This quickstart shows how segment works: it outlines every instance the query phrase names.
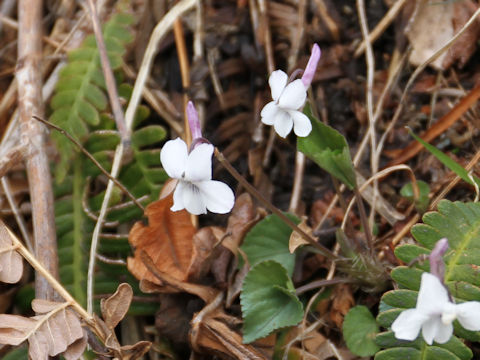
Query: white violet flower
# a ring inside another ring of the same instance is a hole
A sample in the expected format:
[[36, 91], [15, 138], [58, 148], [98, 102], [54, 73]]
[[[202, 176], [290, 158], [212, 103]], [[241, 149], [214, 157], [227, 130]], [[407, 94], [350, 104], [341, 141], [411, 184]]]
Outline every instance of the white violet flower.
[[277, 70], [272, 73], [269, 78], [269, 84], [273, 101], [266, 104], [261, 112], [261, 120], [265, 125], [273, 125], [278, 135], [284, 138], [291, 132], [292, 128], [297, 136], [302, 137], [308, 136], [312, 130], [312, 126], [308, 117], [301, 112], [306, 100], [307, 90], [313, 78], [320, 56], [320, 49], [317, 44], [314, 44], [311, 55], [302, 77], [289, 83], [287, 74], [281, 70]]
[[213, 145], [204, 143], [196, 145], [194, 149], [189, 153], [185, 142], [179, 138], [168, 141], [163, 147], [160, 155], [162, 166], [169, 176], [179, 181], [174, 192], [173, 199], [174, 203], [170, 210], [177, 211], [184, 209], [195, 215], [203, 214], [207, 213], [207, 209], [212, 212], [217, 213], [227, 213], [233, 208], [234, 202], [234, 195], [229, 186], [219, 181], [212, 180], [212, 157], [214, 149]]
[[430, 345], [435, 341], [441, 344], [445, 343], [451, 338], [453, 331], [453, 322], [456, 318], [464, 328], [468, 330], [476, 331], [480, 330], [480, 302], [473, 301], [457, 304], [450, 301], [447, 290], [436, 276], [429, 273], [423, 273], [422, 275], [420, 288], [415, 309], [409, 309], [402, 312], [393, 323], [391, 328], [397, 339], [413, 341], [417, 337], [421, 328], [423, 337], [426, 343]]

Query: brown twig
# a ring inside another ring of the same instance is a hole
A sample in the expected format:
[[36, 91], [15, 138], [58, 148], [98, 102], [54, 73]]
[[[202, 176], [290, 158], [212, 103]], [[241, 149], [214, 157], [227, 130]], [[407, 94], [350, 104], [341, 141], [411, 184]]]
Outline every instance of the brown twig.
[[313, 281], [296, 289], [296, 295], [298, 296], [308, 291], [322, 287], [327, 286], [339, 284], [352, 283], [354, 282], [354, 279], [344, 278], [334, 278], [330, 279]]
[[190, 87], [190, 68], [184, 35], [183, 27], [180, 17], [174, 23], [173, 27], [176, 47], [180, 66], [181, 77], [182, 85], [184, 90], [183, 101], [184, 124], [185, 140], [189, 147], [192, 141], [192, 136], [187, 116], [186, 111], [187, 104], [189, 100], [187, 92]]
[[[42, 14], [43, 4], [41, 0], [36, 1], [20, 0], [18, 4], [19, 23], [18, 40], [18, 56], [16, 77], [18, 85], [18, 104], [21, 140], [26, 145], [29, 154], [26, 159], [26, 164], [31, 198], [36, 257], [54, 277], [58, 277], [58, 264], [55, 222], [53, 208], [53, 195], [49, 163], [45, 148], [45, 128], [37, 122], [32, 120], [32, 114], [43, 116], [42, 85]], [[44, 277], [38, 275], [35, 282], [36, 298], [53, 300], [55, 291]]]
[[37, 116], [33, 116], [33, 118], [54, 129], [62, 134], [70, 140], [82, 153], [88, 157], [103, 174], [117, 186], [131, 199], [133, 203], [143, 211], [145, 209], [143, 205], [130, 193], [128, 189], [115, 178], [111, 176], [109, 172], [103, 168], [103, 167], [83, 146], [73, 137], [65, 130], [48, 121]]
[[301, 229], [280, 210], [263, 197], [261, 193], [246, 180], [243, 177], [228, 161], [220, 151], [215, 147], [215, 156], [222, 165], [241, 185], [263, 205], [276, 215], [293, 230], [295, 231], [312, 246], [329, 259], [333, 260], [339, 258], [327, 248], [316, 241], [317, 240]]

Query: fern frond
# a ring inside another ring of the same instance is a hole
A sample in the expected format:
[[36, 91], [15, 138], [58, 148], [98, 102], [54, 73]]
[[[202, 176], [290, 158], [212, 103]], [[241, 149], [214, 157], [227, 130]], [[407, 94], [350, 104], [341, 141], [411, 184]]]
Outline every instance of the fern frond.
[[[478, 266], [480, 266], [480, 203], [463, 203], [444, 200], [438, 204], [438, 212], [429, 212], [423, 216], [423, 224], [417, 224], [412, 229], [412, 234], [420, 245], [405, 245], [397, 247], [395, 251], [396, 256], [405, 263], [409, 263], [422, 255], [429, 254], [438, 240], [444, 237], [448, 239], [450, 247], [445, 256], [445, 283], [457, 303], [480, 299], [480, 282]], [[480, 332], [474, 332], [463, 329], [456, 320], [454, 324], [455, 334], [448, 343], [428, 345], [424, 342], [421, 336], [413, 342], [397, 340], [390, 331], [379, 334], [376, 339], [378, 344], [385, 349], [375, 355], [376, 360], [390, 359], [390, 360], [410, 358], [415, 359], [456, 359], [467, 360], [472, 358], [472, 351], [464, 345], [458, 337], [473, 341], [480, 341]], [[406, 309], [415, 307], [422, 273], [430, 270], [428, 262], [418, 263], [412, 267], [401, 266], [394, 269], [391, 275], [401, 289], [387, 292], [382, 297], [379, 314], [377, 318], [378, 323], [385, 328], [389, 328], [400, 312]]]
[[[90, 132], [91, 128], [100, 124], [101, 112], [105, 111], [108, 105], [107, 97], [105, 93], [105, 83], [101, 68], [98, 51], [94, 36], [87, 37], [80, 48], [72, 51], [68, 54], [68, 63], [60, 73], [55, 94], [51, 102], [52, 113], [50, 121], [66, 130], [79, 141], [83, 142]], [[109, 59], [113, 70], [118, 69], [122, 63], [122, 58], [126, 50], [126, 46], [134, 39], [129, 28], [134, 20], [132, 16], [125, 14], [117, 14], [105, 25], [103, 33]], [[52, 136], [57, 146], [61, 159], [55, 170], [57, 182], [61, 182], [67, 174], [72, 159], [76, 151], [72, 144], [61, 134], [53, 133]]]

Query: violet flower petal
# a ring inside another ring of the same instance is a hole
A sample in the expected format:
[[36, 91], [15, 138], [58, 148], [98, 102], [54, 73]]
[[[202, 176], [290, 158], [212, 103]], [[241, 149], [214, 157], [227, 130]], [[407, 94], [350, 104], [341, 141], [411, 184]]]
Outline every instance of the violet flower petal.
[[201, 128], [198, 114], [192, 101], [189, 101], [186, 108], [187, 117], [192, 136], [193, 141], [198, 138], [202, 138]]
[[436, 244], [429, 256], [430, 268], [430, 273], [437, 277], [442, 283], [444, 279], [445, 264], [443, 258], [443, 256], [447, 250], [449, 246], [447, 238], [441, 238]]
[[306, 89], [309, 87], [312, 81], [315, 74], [318, 63], [321, 56], [321, 52], [320, 47], [316, 44], [313, 45], [313, 46], [311, 55], [307, 64], [305, 70], [301, 79]]

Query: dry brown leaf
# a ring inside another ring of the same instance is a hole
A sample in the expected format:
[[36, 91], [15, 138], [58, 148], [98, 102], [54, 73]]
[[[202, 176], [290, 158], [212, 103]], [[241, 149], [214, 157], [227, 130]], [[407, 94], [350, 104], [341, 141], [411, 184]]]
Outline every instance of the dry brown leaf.
[[122, 360], [130, 360], [141, 359], [145, 353], [146, 354], [149, 351], [152, 344], [148, 341], [140, 341], [132, 345], [125, 345], [120, 348], [120, 356], [122, 357], [118, 357]]
[[187, 279], [192, 258], [193, 246], [192, 239], [196, 231], [191, 222], [190, 214], [184, 210], [173, 212], [169, 209], [173, 204], [173, 193], [164, 198], [148, 205], [144, 213], [148, 217], [149, 225], [145, 226], [141, 222], [137, 222], [130, 231], [129, 238], [129, 242], [135, 249], [135, 254], [133, 258], [129, 257], [127, 260], [127, 266], [130, 272], [139, 280], [145, 279], [151, 282], [161, 285], [160, 280], [151, 274], [147, 269], [140, 258], [139, 254], [142, 250], [151, 258], [155, 266], [159, 271], [167, 273], [176, 279], [183, 281]]
[[233, 330], [227, 325], [225, 319], [228, 323], [234, 321], [228, 321], [229, 316], [217, 309], [210, 313], [205, 314], [199, 319], [200, 315], [192, 320], [192, 329], [190, 333], [190, 339], [192, 346], [197, 352], [213, 354], [224, 359], [237, 359], [241, 360], [248, 359], [257, 360], [270, 358], [250, 344], [243, 344], [242, 336]]
[[223, 246], [230, 250], [233, 254], [237, 254], [237, 249], [241, 244], [245, 235], [259, 219], [254, 206], [251, 196], [247, 193], [243, 193], [236, 199], [234, 207], [230, 216], [229, 216], [226, 234], [230, 234], [222, 242]]
[[126, 345], [122, 346], [119, 342], [116, 336], [115, 331], [111, 328], [101, 319], [94, 313], [95, 322], [102, 333], [102, 337], [106, 339], [104, 343], [107, 350], [107, 352], [101, 354], [107, 356], [112, 357], [119, 360], [132, 360], [139, 359], [149, 350], [151, 346], [151, 342], [147, 341], [140, 341], [133, 345]]
[[212, 262], [215, 257], [214, 253], [218, 252], [218, 248], [214, 248], [221, 239], [217, 238], [217, 234], [223, 234], [224, 230], [218, 227], [205, 227], [196, 232], [193, 238], [192, 260], [189, 269], [188, 278], [194, 281], [203, 278], [210, 270]]
[[333, 300], [332, 305], [330, 311], [330, 317], [337, 327], [340, 328], [342, 327], [344, 317], [355, 303], [350, 286], [347, 284], [338, 284], [334, 289], [332, 296]]
[[[295, 231], [293, 231], [290, 237], [289, 242], [289, 251], [293, 254], [298, 247], [308, 244], [308, 242], [299, 234]], [[313, 236], [313, 229], [309, 226], [307, 224], [307, 217], [303, 216], [302, 215], [302, 220], [300, 224], [298, 225], [300, 229], [301, 229], [311, 236]]]
[[4, 223], [0, 221], [0, 281], [7, 283], [15, 283], [19, 281], [23, 273], [23, 261], [21, 255], [16, 252], [14, 245]]
[[[423, 63], [429, 58], [452, 38], [468, 20], [473, 13], [476, 7], [471, 1], [453, 2], [448, 1], [444, 2], [431, 2], [425, 1], [420, 7], [410, 30], [407, 34], [408, 39], [412, 45], [413, 49], [409, 59], [411, 63], [418, 66]], [[460, 60], [460, 65], [464, 65], [470, 57], [475, 49], [477, 39], [480, 27], [478, 23], [474, 23], [462, 34], [454, 45], [447, 51], [430, 64], [437, 69], [444, 70], [451, 66], [456, 60]]]
[[[60, 303], [37, 299], [32, 300], [32, 309], [40, 315], [29, 318], [16, 315], [0, 314], [0, 344], [18, 345], [27, 339], [29, 343], [29, 357], [34, 360], [43, 360], [48, 358], [48, 356], [54, 356], [66, 352], [67, 360], [75, 360], [82, 354], [86, 345], [86, 341], [81, 339], [85, 337], [80, 321], [74, 312], [67, 309], [69, 303]], [[68, 351], [70, 346], [74, 347]]]
[[327, 339], [314, 351], [308, 351], [308, 349], [303, 349], [296, 347], [290, 348], [289, 354], [294, 358], [302, 359], [307, 360], [323, 360], [335, 358], [336, 359], [346, 360], [359, 359], [348, 351], [346, 355], [344, 350], [343, 351], [335, 346], [336, 345]]
[[131, 303], [133, 296], [133, 291], [131, 287], [128, 283], [121, 283], [118, 287], [115, 293], [106, 299], [102, 299], [100, 304], [103, 318], [106, 324], [110, 329], [114, 329], [127, 313]]
[[74, 360], [78, 359], [84, 354], [86, 346], [87, 346], [87, 335], [84, 331], [84, 336], [81, 338], [72, 343], [62, 355], [67, 360]]
[[231, 307], [233, 303], [240, 294], [242, 289], [244, 280], [247, 275], [250, 268], [246, 262], [239, 271], [235, 273], [230, 280], [227, 292], [225, 304], [227, 308]]
[[157, 282], [151, 282], [147, 280], [142, 280], [140, 283], [140, 289], [145, 292], [154, 293], [154, 292], [163, 293], [171, 293], [173, 289], [195, 295], [199, 297], [207, 303], [211, 302], [218, 294], [218, 290], [211, 287], [181, 281], [167, 273], [159, 271], [155, 266], [152, 259], [145, 252], [141, 252], [140, 257], [146, 267], [158, 280]]

